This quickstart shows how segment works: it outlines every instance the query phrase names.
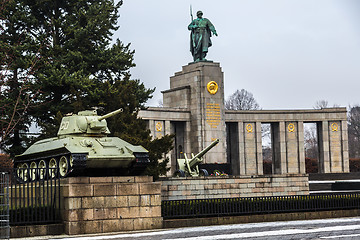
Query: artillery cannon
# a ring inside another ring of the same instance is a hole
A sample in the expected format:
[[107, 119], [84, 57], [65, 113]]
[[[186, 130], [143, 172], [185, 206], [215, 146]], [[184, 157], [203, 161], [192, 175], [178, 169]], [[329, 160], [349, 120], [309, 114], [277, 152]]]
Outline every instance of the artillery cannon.
[[104, 174], [106, 177], [112, 170], [117, 176], [121, 172], [125, 172], [125, 174], [139, 174], [144, 171], [149, 162], [148, 151], [141, 146], [135, 146], [119, 138], [107, 136], [110, 132], [107, 126], [106, 119], [122, 112], [122, 108], [102, 116], [98, 116], [96, 110], [90, 110], [82, 111], [77, 114], [69, 114], [63, 117], [56, 137], [41, 140], [33, 144], [22, 154], [15, 157], [14, 164], [17, 169], [17, 174], [19, 179], [24, 182], [49, 177], [53, 178], [57, 175], [63, 178], [68, 176], [69, 174], [74, 175], [81, 173], [86, 175], [91, 172]]
[[177, 177], [182, 177], [189, 176], [193, 177], [202, 176], [207, 176], [209, 175], [206, 169], [199, 169], [198, 165], [203, 162], [203, 161], [202, 157], [210, 150], [219, 143], [219, 139], [217, 139], [214, 141], [208, 146], [200, 152], [194, 156], [192, 153], [192, 159], [188, 159], [185, 153], [184, 154], [184, 159], [177, 159], [179, 169], [175, 171], [174, 176]]

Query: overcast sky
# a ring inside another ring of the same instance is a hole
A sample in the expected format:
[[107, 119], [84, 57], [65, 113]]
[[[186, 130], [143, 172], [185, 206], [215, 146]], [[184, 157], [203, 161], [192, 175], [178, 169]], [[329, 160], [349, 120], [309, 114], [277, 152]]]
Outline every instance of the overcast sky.
[[191, 20], [189, 9], [191, 3], [194, 17], [196, 17], [196, 11], [202, 10], [204, 14], [214, 25], [219, 36], [212, 36], [213, 47], [209, 48], [207, 59], [220, 63], [224, 75], [226, 99], [237, 89], [245, 89], [253, 94], [262, 109], [312, 109], [318, 100], [327, 100], [330, 106], [335, 105], [346, 106], [360, 104], [360, 0], [226, 0], [222, 1], [210, 0], [124, 0], [124, 5], [120, 8], [119, 29], [114, 36], [126, 44], [131, 42], [131, 48], [135, 50], [135, 62], [137, 66], [131, 70], [132, 78], [139, 79], [149, 88], [157, 87], [153, 98], [146, 105], [157, 106], [162, 96], [161, 91], [169, 89], [169, 78], [193, 60], [189, 48], [189, 32], [187, 27]]

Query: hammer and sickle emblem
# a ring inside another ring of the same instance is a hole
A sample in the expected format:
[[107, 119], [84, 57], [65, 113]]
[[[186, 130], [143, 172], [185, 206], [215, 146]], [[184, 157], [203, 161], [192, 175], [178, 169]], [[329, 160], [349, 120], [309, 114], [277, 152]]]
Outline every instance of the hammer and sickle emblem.
[[332, 132], [333, 131], [338, 131], [338, 124], [335, 122], [334, 121], [331, 125]]
[[210, 81], [209, 83], [208, 81], [207, 88], [208, 92], [213, 95], [214, 93], [215, 95], [218, 90], [218, 84], [214, 81]]
[[250, 123], [246, 125], [246, 129], [248, 133], [249, 133], [253, 132], [253, 128], [252, 123], [251, 125]]
[[292, 123], [291, 122], [288, 126], [288, 131], [290, 132], [294, 132], [295, 130], [295, 125]]
[[157, 122], [156, 125], [156, 131], [160, 131], [158, 132], [162, 131], [162, 123], [161, 122]]

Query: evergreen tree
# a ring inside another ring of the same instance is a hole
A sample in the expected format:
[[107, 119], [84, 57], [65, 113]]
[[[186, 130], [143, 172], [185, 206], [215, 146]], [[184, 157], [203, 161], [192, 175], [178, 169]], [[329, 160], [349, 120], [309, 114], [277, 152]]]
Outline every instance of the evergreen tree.
[[[42, 138], [55, 136], [61, 119], [64, 114], [96, 107], [100, 108], [98, 112], [103, 114], [123, 107], [123, 113], [108, 120], [112, 133], [133, 144], [140, 144], [145, 147], [151, 147], [155, 152], [150, 154], [155, 168], [159, 167], [157, 160], [170, 150], [172, 143], [171, 137], [167, 136], [162, 139], [152, 141], [144, 122], [137, 118], [138, 110], [144, 107], [145, 102], [152, 97], [153, 89], [148, 89], [138, 80], [130, 80], [129, 68], [136, 66], [133, 62], [134, 51], [130, 50], [130, 45], [125, 45], [119, 40], [111, 44], [112, 35], [117, 29], [118, 10], [122, 4], [122, 0], [115, 4], [113, 0], [43, 0], [39, 1], [25, 0], [17, 0], [15, 4], [15, 11], [20, 11], [25, 15], [23, 25], [30, 37], [36, 44], [28, 43], [34, 49], [39, 49], [37, 54], [42, 61], [41, 66], [34, 71], [31, 89], [41, 89], [36, 99], [36, 105], [27, 114], [35, 119], [42, 131]], [[22, 51], [20, 55], [28, 55], [29, 51]], [[163, 170], [155, 172], [164, 172], [165, 168], [160, 166]], [[15, 18], [11, 21], [15, 23], [17, 19]]]
[[40, 45], [36, 38], [32, 37], [31, 33], [27, 27], [27, 22], [31, 22], [32, 18], [27, 14], [27, 10], [20, 2], [10, 1], [3, 1], [0, 5], [0, 60], [0, 128], [0, 149], [10, 152], [13, 155], [21, 153], [24, 149], [22, 143], [29, 140], [24, 134], [28, 129], [30, 122], [30, 117], [26, 112], [34, 103], [34, 99], [37, 94], [37, 90], [32, 87], [34, 81], [34, 77], [33, 73], [42, 63], [39, 53]]

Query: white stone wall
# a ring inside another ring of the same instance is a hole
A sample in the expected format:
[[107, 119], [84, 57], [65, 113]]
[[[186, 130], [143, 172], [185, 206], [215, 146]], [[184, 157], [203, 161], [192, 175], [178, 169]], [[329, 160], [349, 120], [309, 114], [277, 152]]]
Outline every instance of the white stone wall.
[[244, 176], [232, 177], [227, 176], [200, 178], [177, 178], [161, 179], [162, 187], [162, 200], [200, 199], [217, 198], [248, 197], [275, 196], [300, 195], [308, 195], [309, 191], [308, 176], [303, 174], [289, 174], [287, 175], [257, 176]]

